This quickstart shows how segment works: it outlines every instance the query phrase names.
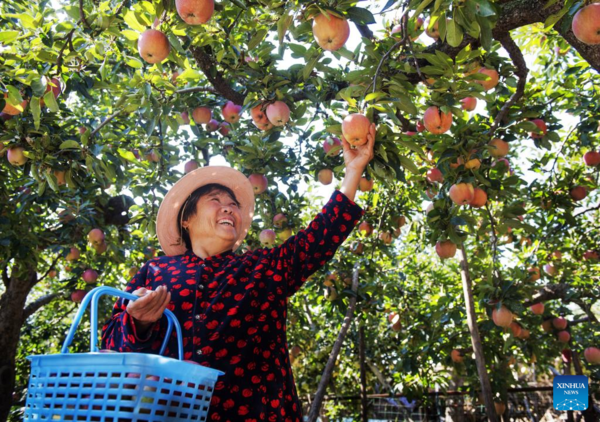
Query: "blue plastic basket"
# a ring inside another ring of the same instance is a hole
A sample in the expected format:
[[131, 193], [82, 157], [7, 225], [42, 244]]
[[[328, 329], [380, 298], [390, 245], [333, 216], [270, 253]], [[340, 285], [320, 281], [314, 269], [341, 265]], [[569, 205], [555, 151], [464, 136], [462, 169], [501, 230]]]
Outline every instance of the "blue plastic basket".
[[[108, 287], [98, 287], [90, 292], [84, 299], [66, 338], [60, 354], [29, 356], [31, 367], [24, 421], [79, 421], [124, 422], [205, 421], [216, 380], [223, 372], [181, 361], [183, 354], [181, 329], [175, 316], [167, 309], [165, 313], [168, 323], [167, 332], [159, 354], [164, 352], [174, 325], [177, 335], [179, 360], [157, 355], [137, 353], [98, 353], [97, 342], [98, 299], [101, 295], [108, 294], [136, 301], [136, 296]], [[69, 353], [68, 349], [77, 328], [90, 301], [91, 303], [91, 353]]]

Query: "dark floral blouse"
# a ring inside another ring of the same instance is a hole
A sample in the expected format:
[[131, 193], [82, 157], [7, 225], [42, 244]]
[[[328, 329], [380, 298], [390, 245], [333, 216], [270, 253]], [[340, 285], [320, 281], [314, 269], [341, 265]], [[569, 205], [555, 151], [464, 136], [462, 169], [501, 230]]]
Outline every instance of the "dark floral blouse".
[[[264, 421], [301, 422], [302, 415], [290, 365], [286, 336], [287, 298], [295, 293], [309, 276], [325, 265], [354, 228], [364, 211], [339, 191], [335, 191], [325, 207], [306, 228], [280, 245], [271, 249], [258, 249], [238, 256], [230, 251], [202, 259], [190, 251], [178, 256], [161, 256], [149, 260], [128, 284], [125, 291], [131, 292], [143, 287], [152, 290], [165, 284], [171, 293], [171, 301], [168, 307], [177, 317], [182, 327], [184, 359], [225, 372], [216, 383], [207, 421]], [[131, 317], [125, 312], [127, 300], [118, 299], [111, 318], [103, 328], [102, 348], [126, 352], [158, 353], [166, 326], [166, 316], [154, 326], [147, 338], [138, 338]], [[165, 356], [176, 357], [176, 343], [171, 338]]]

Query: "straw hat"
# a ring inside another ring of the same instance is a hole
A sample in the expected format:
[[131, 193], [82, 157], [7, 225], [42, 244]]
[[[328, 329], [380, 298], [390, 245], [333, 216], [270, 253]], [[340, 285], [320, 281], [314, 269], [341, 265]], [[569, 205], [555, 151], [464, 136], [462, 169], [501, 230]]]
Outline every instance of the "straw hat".
[[182, 177], [169, 191], [162, 202], [157, 215], [156, 226], [156, 231], [161, 247], [166, 255], [171, 256], [184, 254], [187, 249], [179, 231], [178, 215], [182, 205], [195, 190], [204, 185], [215, 183], [225, 186], [232, 190], [240, 204], [242, 219], [240, 234], [233, 248], [235, 250], [239, 247], [247, 234], [254, 214], [254, 195], [252, 186], [247, 177], [239, 171], [229, 167], [221, 166], [207, 166], [195, 170]]

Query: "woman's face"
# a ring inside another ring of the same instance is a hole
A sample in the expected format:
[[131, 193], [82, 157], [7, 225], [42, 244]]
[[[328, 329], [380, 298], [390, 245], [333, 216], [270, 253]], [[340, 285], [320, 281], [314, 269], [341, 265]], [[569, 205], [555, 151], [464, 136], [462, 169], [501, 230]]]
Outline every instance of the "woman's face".
[[211, 246], [211, 249], [217, 245], [223, 252], [232, 248], [240, 235], [242, 218], [240, 208], [234, 199], [227, 193], [220, 191], [214, 191], [203, 196], [198, 200], [196, 208], [196, 214], [183, 223], [183, 227], [188, 229], [192, 245], [196, 244], [200, 242]]

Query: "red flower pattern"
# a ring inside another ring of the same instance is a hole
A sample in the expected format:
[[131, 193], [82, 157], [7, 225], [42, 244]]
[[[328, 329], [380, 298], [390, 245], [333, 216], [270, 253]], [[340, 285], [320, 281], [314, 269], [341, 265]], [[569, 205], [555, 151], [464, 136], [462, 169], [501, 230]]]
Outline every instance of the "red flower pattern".
[[[207, 420], [230, 422], [245, 421], [301, 422], [302, 416], [290, 365], [286, 336], [287, 298], [295, 293], [312, 273], [325, 265], [348, 235], [363, 214], [362, 210], [337, 190], [327, 204], [306, 229], [291, 237], [281, 245], [271, 249], [260, 249], [240, 255], [229, 252], [202, 259], [190, 251], [183, 255], [170, 257], [161, 256], [148, 261], [125, 288], [129, 293], [143, 287], [153, 290], [161, 285], [166, 285], [171, 293], [171, 302], [168, 307], [175, 314], [183, 328], [185, 359], [225, 372], [216, 383]], [[136, 336], [134, 325], [125, 311], [128, 301], [118, 300], [114, 308], [112, 317], [103, 328], [102, 347], [123, 352], [158, 353], [166, 330], [165, 316], [155, 325], [146, 339]], [[173, 334], [164, 354], [175, 358], [176, 348], [175, 338]]]

